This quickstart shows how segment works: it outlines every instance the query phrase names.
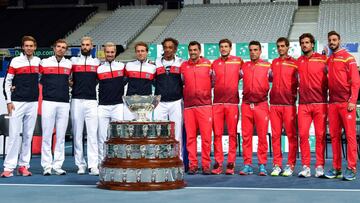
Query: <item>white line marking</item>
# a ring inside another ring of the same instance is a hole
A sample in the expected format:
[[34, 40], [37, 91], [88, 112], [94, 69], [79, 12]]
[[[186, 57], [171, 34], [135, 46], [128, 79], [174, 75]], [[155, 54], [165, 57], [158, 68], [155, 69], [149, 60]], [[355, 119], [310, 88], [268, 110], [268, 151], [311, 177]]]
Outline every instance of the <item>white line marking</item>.
[[303, 188], [253, 188], [235, 187], [188, 187], [185, 189], [193, 189], [212, 190], [249, 190], [268, 191], [316, 191], [335, 192], [360, 192], [360, 189], [329, 189]]
[[9, 184], [3, 183], [5, 184], [0, 184], [0, 186], [16, 186], [33, 187], [86, 187], [90, 188], [94, 187], [95, 189], [96, 185], [65, 185], [49, 184]]
[[[264, 191], [314, 191], [333, 192], [360, 192], [360, 189], [321, 189], [301, 188], [253, 188], [233, 187], [186, 187], [185, 190], [192, 190], [196, 189], [201, 190], [243, 190]], [[68, 185], [48, 184], [9, 184], [3, 183], [5, 184], [0, 184], [0, 188], [2, 186], [14, 186], [35, 187], [77, 187], [94, 188], [97, 186], [95, 185]], [[169, 190], [172, 191], [174, 190]]]

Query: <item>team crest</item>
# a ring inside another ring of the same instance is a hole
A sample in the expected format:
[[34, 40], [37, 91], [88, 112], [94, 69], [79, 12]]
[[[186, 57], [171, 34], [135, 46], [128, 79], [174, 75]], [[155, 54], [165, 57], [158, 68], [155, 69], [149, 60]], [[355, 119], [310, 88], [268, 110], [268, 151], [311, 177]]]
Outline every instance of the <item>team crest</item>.
[[93, 66], [91, 66], [90, 69], [91, 71], [95, 71], [95, 67]]
[[150, 78], [150, 74], [146, 74], [146, 78]]

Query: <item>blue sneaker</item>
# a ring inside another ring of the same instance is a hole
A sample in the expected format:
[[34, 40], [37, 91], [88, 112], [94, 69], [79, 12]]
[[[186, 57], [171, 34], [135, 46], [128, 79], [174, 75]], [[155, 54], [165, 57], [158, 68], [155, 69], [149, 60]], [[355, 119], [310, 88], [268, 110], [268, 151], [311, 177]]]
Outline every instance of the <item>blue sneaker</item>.
[[243, 169], [239, 172], [239, 175], [249, 175], [253, 174], [253, 168], [249, 165], [245, 165]]
[[356, 170], [350, 169], [351, 168], [346, 168], [345, 172], [344, 173], [343, 180], [351, 181], [356, 179]]
[[262, 165], [259, 165], [259, 176], [267, 176], [267, 171], [264, 164], [260, 164]]
[[331, 169], [327, 172], [325, 173], [325, 177], [329, 179], [340, 178], [342, 178], [342, 172], [341, 170], [337, 170], [333, 168]]

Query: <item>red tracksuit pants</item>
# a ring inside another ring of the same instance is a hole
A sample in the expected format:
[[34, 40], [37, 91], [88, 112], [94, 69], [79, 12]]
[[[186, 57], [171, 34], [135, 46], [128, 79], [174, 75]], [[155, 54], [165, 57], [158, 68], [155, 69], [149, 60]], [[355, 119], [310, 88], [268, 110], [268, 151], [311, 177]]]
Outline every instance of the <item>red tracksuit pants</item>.
[[267, 138], [269, 118], [269, 108], [267, 102], [263, 102], [256, 104], [251, 104], [243, 103], [241, 106], [241, 120], [242, 134], [243, 144], [242, 142], [243, 151], [244, 165], [252, 165], [252, 139], [254, 131], [254, 124], [256, 127], [258, 138], [258, 149], [257, 147], [258, 164], [267, 164], [267, 157], [268, 145]]
[[224, 122], [226, 122], [227, 129], [229, 137], [228, 163], [234, 163], [236, 159], [237, 137], [237, 133], [238, 111], [238, 104], [213, 104], [213, 112], [214, 144], [214, 151], [215, 161], [221, 165], [223, 164], [224, 159], [222, 145], [222, 137], [224, 129]]
[[184, 109], [184, 120], [187, 139], [186, 140], [187, 152], [188, 150], [189, 167], [191, 168], [195, 167], [196, 168], [198, 167], [197, 152], [197, 129], [200, 128], [201, 142], [201, 162], [203, 168], [210, 168], [211, 159], [210, 158], [211, 145], [212, 127], [212, 106], [208, 105], [209, 106], [204, 106]]
[[274, 153], [273, 165], [277, 165], [282, 167], [282, 162], [281, 139], [283, 125], [288, 139], [289, 145], [288, 161], [287, 164], [291, 166], [295, 166], [296, 160], [296, 155], [298, 146], [298, 142], [296, 132], [296, 106], [284, 106], [270, 105], [270, 116], [272, 137], [273, 155]]
[[348, 167], [352, 169], [356, 169], [357, 161], [357, 151], [356, 128], [356, 110], [349, 112], [347, 109], [348, 103], [347, 102], [343, 103], [337, 103], [329, 104], [329, 111], [328, 115], [329, 121], [329, 129], [331, 138], [333, 154], [333, 169], [341, 169], [342, 162], [341, 155], [341, 146], [342, 128], [344, 128], [346, 136], [347, 144], [347, 155]]
[[324, 166], [325, 163], [324, 158], [326, 139], [326, 131], [327, 109], [327, 104], [318, 104], [312, 103], [314, 104], [300, 104], [298, 107], [298, 126], [300, 141], [300, 145], [302, 165], [310, 166], [311, 157], [309, 139], [309, 131], [312, 121], [314, 122], [316, 143], [315, 146], [316, 162], [315, 167], [320, 166]]

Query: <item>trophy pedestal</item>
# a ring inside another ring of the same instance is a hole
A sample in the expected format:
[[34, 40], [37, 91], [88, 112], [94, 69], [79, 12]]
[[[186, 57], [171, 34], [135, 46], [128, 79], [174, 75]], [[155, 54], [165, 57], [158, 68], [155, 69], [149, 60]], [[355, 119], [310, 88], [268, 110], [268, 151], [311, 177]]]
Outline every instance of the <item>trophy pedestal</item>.
[[147, 122], [141, 121], [126, 121], [122, 122], [114, 122], [110, 123], [109, 132], [109, 137], [104, 146], [105, 156], [100, 168], [100, 180], [98, 183], [98, 187], [103, 189], [136, 191], [155, 190], [162, 190], [179, 189], [185, 187], [184, 176], [184, 169], [183, 164], [179, 157], [179, 143], [175, 140], [174, 131], [174, 122], [164, 121]]

